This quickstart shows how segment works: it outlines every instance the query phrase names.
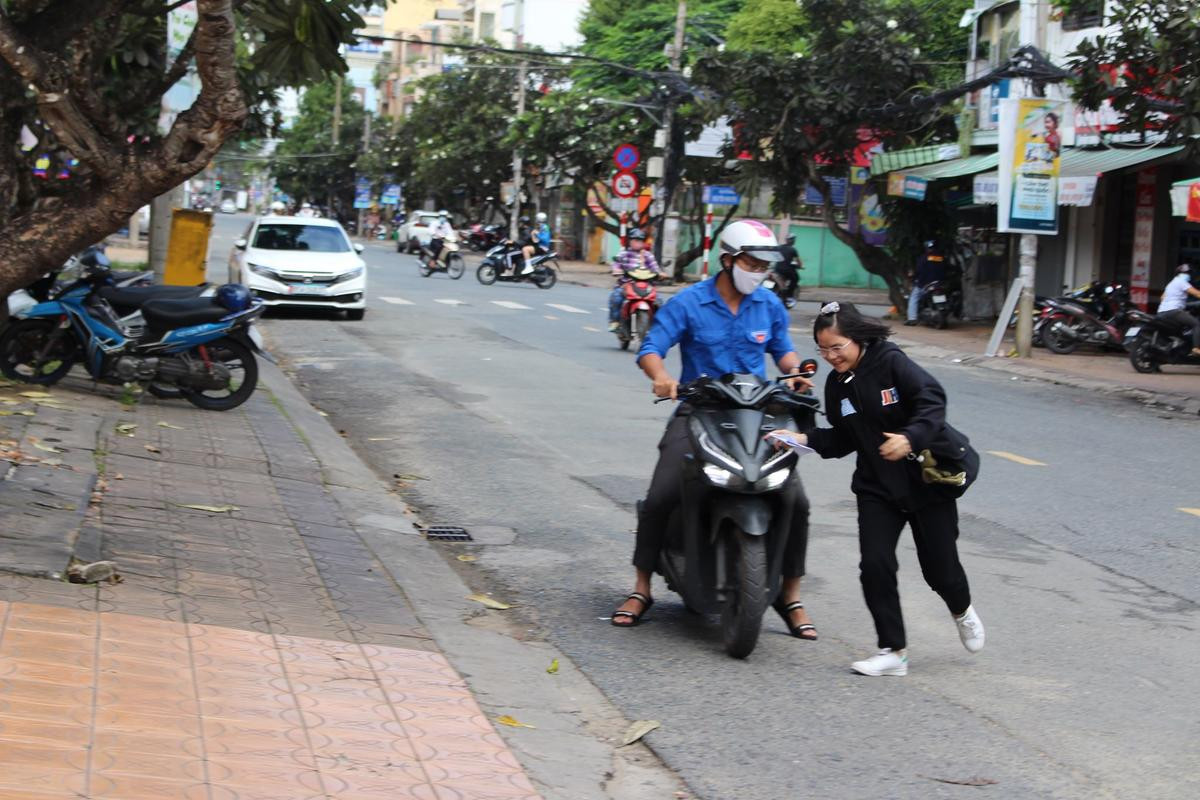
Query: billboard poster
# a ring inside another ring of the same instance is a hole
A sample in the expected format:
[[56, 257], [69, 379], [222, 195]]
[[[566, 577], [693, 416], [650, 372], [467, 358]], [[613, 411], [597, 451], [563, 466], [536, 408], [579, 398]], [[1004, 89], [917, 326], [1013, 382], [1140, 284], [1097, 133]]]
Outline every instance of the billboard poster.
[[1059, 174], [1062, 146], [1060, 127], [1066, 108], [1066, 102], [1042, 98], [1022, 98], [1001, 100], [1000, 121], [998, 208], [998, 231], [1047, 235], [1055, 235], [1058, 231], [1058, 206]]
[[1137, 180], [1134, 226], [1134, 238], [1131, 255], [1130, 300], [1145, 312], [1149, 298], [1148, 293], [1154, 229], [1155, 193], [1157, 177], [1157, 171], [1154, 167], [1138, 171]]

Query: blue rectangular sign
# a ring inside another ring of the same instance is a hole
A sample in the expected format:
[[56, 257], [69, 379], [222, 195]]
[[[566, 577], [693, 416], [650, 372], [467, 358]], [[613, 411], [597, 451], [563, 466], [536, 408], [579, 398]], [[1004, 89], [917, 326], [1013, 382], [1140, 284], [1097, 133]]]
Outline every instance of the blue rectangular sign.
[[384, 188], [381, 199], [382, 205], [399, 205], [401, 200], [401, 187], [397, 184], [387, 184]]
[[[847, 198], [848, 178], [827, 178], [826, 181], [830, 187], [832, 203], [836, 207], [840, 208], [845, 207]], [[805, 191], [804, 200], [805, 204], [820, 206], [823, 202], [820, 192], [810, 184]]]
[[705, 204], [734, 206], [741, 204], [741, 196], [733, 186], [719, 185], [705, 186], [703, 190], [703, 201]]

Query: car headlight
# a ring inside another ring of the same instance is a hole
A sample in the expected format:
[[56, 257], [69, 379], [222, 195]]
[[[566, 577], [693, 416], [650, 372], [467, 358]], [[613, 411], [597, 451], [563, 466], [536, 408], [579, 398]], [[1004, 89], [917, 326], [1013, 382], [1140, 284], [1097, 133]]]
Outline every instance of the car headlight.
[[791, 468], [779, 469], [769, 474], [762, 480], [767, 490], [771, 490], [778, 489], [787, 481], [791, 474]]
[[362, 275], [364, 271], [364, 265], [359, 265], [337, 276], [334, 280], [335, 283], [347, 281], [358, 277]]
[[280, 280], [279, 274], [271, 268], [251, 263], [247, 263], [247, 266], [250, 271], [254, 273], [274, 280]]
[[718, 487], [727, 487], [735, 477], [733, 473], [728, 470], [713, 464], [705, 464], [702, 469], [708, 480]]

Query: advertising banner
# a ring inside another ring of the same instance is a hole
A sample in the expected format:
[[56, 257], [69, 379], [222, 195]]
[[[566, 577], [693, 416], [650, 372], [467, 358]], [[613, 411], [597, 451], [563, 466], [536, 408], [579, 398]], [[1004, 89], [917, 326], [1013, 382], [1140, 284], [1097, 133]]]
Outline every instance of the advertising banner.
[[1134, 236], [1131, 257], [1130, 299], [1144, 311], [1147, 309], [1150, 266], [1153, 245], [1155, 194], [1157, 172], [1154, 167], [1138, 171], [1134, 226]]
[[1042, 98], [1003, 99], [1000, 106], [998, 212], [997, 231], [1049, 235], [1058, 234], [1058, 194], [1062, 141], [1059, 128], [1066, 106], [1066, 102]]

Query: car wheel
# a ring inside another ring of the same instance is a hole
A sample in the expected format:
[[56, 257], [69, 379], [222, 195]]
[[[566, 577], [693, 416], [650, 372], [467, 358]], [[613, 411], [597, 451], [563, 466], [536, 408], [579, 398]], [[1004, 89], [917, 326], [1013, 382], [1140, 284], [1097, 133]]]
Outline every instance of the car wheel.
[[364, 319], [366, 311], [366, 309], [347, 309], [346, 314], [347, 320], [352, 321], [360, 321]]

